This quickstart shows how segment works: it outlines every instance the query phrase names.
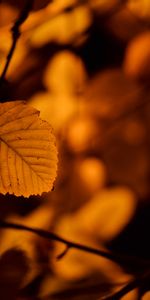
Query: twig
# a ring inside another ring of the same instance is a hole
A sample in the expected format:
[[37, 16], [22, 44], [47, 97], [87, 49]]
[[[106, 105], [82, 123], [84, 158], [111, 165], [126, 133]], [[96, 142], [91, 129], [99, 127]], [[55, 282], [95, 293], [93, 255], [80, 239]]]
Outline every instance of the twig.
[[115, 293], [108, 296], [105, 296], [98, 299], [99, 300], [118, 300], [122, 298], [120, 297], [122, 297], [134, 289], [138, 286], [140, 285], [140, 281], [137, 279], [134, 280], [130, 282], [121, 289]]
[[20, 31], [20, 27], [22, 24], [27, 18], [32, 8], [34, 0], [28, 0], [24, 8], [20, 14], [18, 18], [12, 28], [11, 27], [12, 36], [13, 42], [12, 40], [12, 45], [8, 54], [7, 57], [6, 63], [4, 67], [3, 71], [1, 75], [1, 80], [2, 82], [5, 78], [6, 73], [8, 68], [14, 52], [16, 47], [16, 45], [21, 33]]
[[93, 248], [79, 243], [73, 242], [61, 237], [56, 234], [42, 229], [29, 227], [21, 224], [8, 222], [6, 221], [0, 220], [0, 227], [4, 229], [8, 229], [21, 230], [31, 232], [46, 239], [47, 239], [59, 242], [64, 244], [68, 247], [65, 249], [65, 253], [61, 253], [63, 257], [68, 251], [71, 248], [86, 252], [99, 256], [103, 257], [116, 262], [122, 265], [127, 266], [137, 266], [140, 268], [146, 268], [150, 265], [150, 261], [137, 258], [138, 257], [133, 257], [121, 255], [116, 253], [109, 252], [98, 249]]
[[147, 271], [142, 273], [139, 277], [134, 279], [127, 284], [121, 289], [115, 293], [111, 295], [107, 296], [105, 296], [98, 299], [100, 300], [118, 300], [122, 298], [120, 297], [122, 297], [134, 289], [138, 287], [142, 287], [146, 281], [150, 279], [150, 270]]
[[62, 251], [59, 255], [58, 254], [56, 258], [58, 259], [56, 260], [60, 260], [61, 259], [67, 254], [71, 247], [67, 245], [66, 244], [66, 248], [63, 250], [65, 251]]

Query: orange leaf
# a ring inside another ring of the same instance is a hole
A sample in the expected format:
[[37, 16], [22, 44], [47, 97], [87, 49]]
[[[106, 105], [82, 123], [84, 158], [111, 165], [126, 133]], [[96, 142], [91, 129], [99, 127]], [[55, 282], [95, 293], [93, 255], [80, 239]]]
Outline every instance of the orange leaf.
[[39, 118], [39, 112], [35, 109], [29, 106], [23, 101], [14, 101], [0, 104], [0, 192], [4, 194], [9, 193], [18, 196], [22, 195], [28, 197], [34, 194], [42, 194], [43, 192], [47, 192], [51, 190], [56, 176], [57, 162], [57, 153], [55, 143], [55, 139], [51, 127], [47, 122], [43, 121]]

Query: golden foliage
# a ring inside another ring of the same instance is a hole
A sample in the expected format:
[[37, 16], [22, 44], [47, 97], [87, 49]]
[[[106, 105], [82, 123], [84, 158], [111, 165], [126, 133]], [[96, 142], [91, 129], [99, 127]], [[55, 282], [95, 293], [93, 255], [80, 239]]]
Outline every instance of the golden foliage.
[[[76, 249], [70, 249], [67, 254], [63, 259], [56, 261], [55, 257], [64, 251], [65, 247], [63, 244], [54, 243], [54, 252], [52, 257], [50, 257], [50, 262], [52, 265], [54, 273], [60, 278], [64, 279], [68, 281], [76, 281], [87, 277], [95, 271], [103, 273], [111, 281], [115, 281], [117, 276], [119, 275], [120, 282], [126, 278], [125, 274], [123, 273], [121, 269], [117, 264], [106, 259], [102, 257], [91, 256], [89, 253], [85, 253], [76, 251]], [[62, 234], [62, 231], [64, 237], [72, 241], [89, 245], [95, 247], [99, 244], [92, 238], [81, 231], [80, 230], [82, 226], [77, 222], [76, 217], [75, 218], [71, 215], [60, 219], [58, 224], [55, 229], [58, 234]], [[100, 248], [104, 250], [104, 248], [101, 244]]]
[[[50, 263], [52, 264], [54, 272], [60, 278], [73, 282], [89, 277], [92, 274], [100, 272], [107, 280], [113, 283], [117, 282], [121, 284], [125, 283], [130, 277], [123, 272], [122, 268], [117, 264], [105, 258], [101, 257], [92, 256], [88, 253], [81, 252], [71, 248], [63, 259], [56, 261], [55, 257], [64, 251], [65, 246], [61, 244], [55, 243], [55, 246], [53, 256], [50, 257]], [[82, 243], [90, 246], [95, 247], [100, 247], [101, 250], [105, 250], [105, 248], [102, 244], [99, 246], [98, 237], [96, 238], [88, 234], [88, 231], [82, 229], [82, 219], [79, 224], [79, 218], [75, 215], [71, 215], [63, 218], [59, 222], [56, 227], [55, 232], [64, 236], [65, 238], [75, 242]], [[90, 222], [90, 217], [88, 214], [88, 222]], [[85, 220], [83, 220], [84, 224], [85, 224]], [[99, 227], [101, 231], [102, 228]]]
[[63, 12], [59, 15], [57, 15], [53, 18], [52, 19], [50, 15], [46, 20], [45, 22], [38, 26], [30, 32], [27, 34], [27, 38], [32, 46], [37, 47], [42, 47], [42, 46], [51, 42], [56, 42], [61, 44], [76, 43], [77, 43], [83, 33], [90, 27], [92, 20], [92, 16], [87, 6], [83, 5], [81, 6], [76, 8], [71, 12], [69, 13]]
[[69, 148], [72, 152], [77, 153], [83, 153], [89, 150], [93, 149], [97, 146], [100, 139], [101, 128], [99, 128], [97, 122], [92, 118], [87, 115], [82, 115], [74, 118], [71, 123], [70, 126], [68, 126], [66, 134], [66, 140]]
[[17, 195], [18, 196], [22, 195], [27, 197], [34, 194], [41, 194], [52, 189], [54, 180], [56, 176], [57, 160], [57, 153], [55, 143], [55, 139], [50, 125], [39, 118], [39, 112], [26, 104], [22, 101], [17, 101], [15, 102], [7, 102], [0, 105], [0, 179], [0, 192], [4, 194], [8, 193]]
[[74, 116], [77, 111], [77, 100], [75, 97], [66, 95], [58, 95], [47, 93], [38, 93], [32, 97], [29, 102], [32, 106], [40, 111], [42, 119], [47, 121], [51, 123], [56, 133], [57, 132], [58, 132], [63, 129], [63, 128], [68, 121]]
[[81, 59], [77, 55], [73, 54], [73, 52], [64, 50], [66, 51], [61, 51], [57, 53], [47, 65], [43, 78], [44, 84], [48, 89], [54, 93], [58, 94], [77, 95], [82, 92], [85, 85], [87, 75], [86, 74], [85, 67]]
[[[30, 100], [30, 104], [41, 112], [41, 117], [45, 120], [51, 123], [53, 127], [56, 132], [63, 131], [69, 121], [76, 116], [80, 109], [82, 101], [82, 94], [85, 84], [86, 78], [86, 74], [85, 70], [84, 65], [79, 57], [70, 51], [61, 51], [56, 54], [50, 61], [47, 65], [43, 78], [43, 82], [46, 87], [48, 91], [35, 94]], [[76, 68], [73, 67], [76, 66]]]
[[[57, 163], [57, 153], [53, 133], [48, 122], [52, 125], [57, 136], [60, 160], [57, 181], [53, 192], [22, 201], [12, 195], [0, 196], [0, 214], [5, 220], [52, 231], [69, 240], [107, 251], [106, 245], [121, 247], [129, 255], [145, 254], [148, 247], [140, 242], [141, 228], [141, 214], [149, 200], [149, 152], [150, 106], [146, 104], [149, 94], [148, 82], [149, 78], [149, 0], [89, 0], [85, 1], [75, 0], [35, 0], [33, 9], [26, 20], [21, 26], [21, 33], [0, 91], [2, 101], [9, 99], [27, 99], [32, 108], [21, 101], [0, 104], [0, 192], [26, 196], [42, 193], [51, 190], [56, 175]], [[28, 232], [2, 229], [0, 237], [0, 253], [2, 257], [13, 247], [25, 253], [30, 269], [24, 278], [23, 287], [29, 284], [26, 290], [21, 291], [21, 298], [58, 299], [66, 299], [77, 300], [98, 299], [121, 288], [125, 284], [136, 277], [136, 273], [128, 275], [122, 266], [105, 258], [91, 255], [71, 248], [60, 261], [55, 258], [66, 249], [64, 244], [46, 241]], [[3, 0], [0, 4], [1, 15], [0, 22], [0, 71], [2, 74], [12, 42], [11, 27], [27, 1]], [[138, 300], [138, 290], [126, 294], [121, 300]], [[130, 231], [129, 238], [126, 245], [126, 235]], [[149, 292], [142, 298], [148, 300]], [[127, 266], [127, 271], [132, 270], [132, 266]], [[49, 205], [43, 207], [43, 200]], [[143, 239], [149, 235], [144, 232]], [[15, 268], [9, 270], [12, 275]], [[30, 290], [34, 287], [34, 295]], [[89, 281], [91, 290], [89, 295]], [[40, 120], [37, 108], [40, 112]]]
[[[76, 212], [65, 217], [59, 220], [55, 229], [55, 232], [72, 241], [79, 242], [90, 245], [97, 248], [101, 240], [101, 249], [104, 249], [104, 243], [109, 241], [119, 234], [119, 233], [127, 224], [134, 214], [136, 206], [136, 199], [134, 193], [129, 189], [121, 187], [114, 188], [101, 190], [99, 193]], [[104, 258], [89, 255], [88, 253], [79, 252], [74, 249], [70, 249], [67, 254], [63, 259], [56, 261], [54, 258], [64, 250], [64, 245], [55, 243], [54, 254], [52, 261], [54, 272], [61, 278], [69, 280], [75, 280], [83, 278], [90, 275], [94, 271], [101, 272], [112, 282], [118, 282], [123, 283], [128, 277], [118, 265]]]
[[149, 78], [150, 72], [150, 63], [149, 65], [150, 59], [150, 32], [148, 31], [147, 31], [137, 36], [128, 44], [125, 55], [124, 64], [124, 69], [127, 75], [128, 75], [136, 79], [144, 79]]
[[77, 175], [79, 178], [84, 187], [88, 192], [89, 194], [98, 192], [99, 190], [105, 186], [106, 182], [107, 174], [106, 167], [102, 161], [93, 157], [88, 157], [78, 162], [77, 167]]
[[89, 202], [79, 209], [75, 216], [75, 221], [80, 227], [82, 223], [82, 228], [80, 228], [81, 232], [92, 237], [94, 239], [98, 239], [104, 242], [108, 241], [116, 237], [129, 221], [132, 217], [135, 211], [136, 203], [136, 199], [134, 193], [128, 189], [123, 187], [116, 187], [102, 190], [97, 193]]

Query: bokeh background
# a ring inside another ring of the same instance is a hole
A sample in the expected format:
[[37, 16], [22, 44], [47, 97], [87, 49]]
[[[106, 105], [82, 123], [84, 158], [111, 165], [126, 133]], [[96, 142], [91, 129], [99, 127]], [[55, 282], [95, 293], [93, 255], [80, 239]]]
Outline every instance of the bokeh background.
[[[52, 126], [56, 137], [59, 156], [58, 174], [53, 191], [40, 197], [31, 196], [30, 198], [17, 197], [10, 195], [0, 195], [0, 218], [52, 231], [67, 239], [97, 248], [113, 251], [136, 257], [150, 259], [149, 235], [150, 213], [150, 100], [150, 0], [69, 0], [39, 1], [35, 0], [33, 9], [21, 27], [21, 34], [7, 72], [5, 81], [1, 82], [0, 91], [1, 102], [23, 99], [39, 110], [41, 118], [48, 121]], [[48, 299], [96, 300], [117, 290], [124, 284], [135, 277], [139, 270], [135, 266], [130, 269], [100, 257], [72, 249], [60, 260], [55, 259], [64, 249], [64, 245], [48, 241], [26, 232], [10, 230], [1, 230], [0, 239], [0, 300], [33, 300]], [[0, 73], [3, 71], [12, 42], [11, 28], [28, 0], [0, 0]], [[150, 300], [150, 292], [146, 286], [143, 291], [136, 289], [122, 298], [122, 300]]]

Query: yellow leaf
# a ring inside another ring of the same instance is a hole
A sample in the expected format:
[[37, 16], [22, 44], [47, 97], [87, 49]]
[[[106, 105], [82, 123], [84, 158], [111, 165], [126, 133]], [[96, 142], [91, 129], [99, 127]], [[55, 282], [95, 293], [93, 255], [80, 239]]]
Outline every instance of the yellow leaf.
[[54, 180], [56, 176], [57, 162], [57, 154], [54, 135], [53, 135], [51, 126], [46, 122], [39, 118], [39, 112], [35, 109], [29, 106], [23, 101], [16, 101], [12, 102], [7, 102], [0, 105], [0, 192], [3, 194], [9, 193], [18, 196], [22, 195], [28, 197], [34, 194], [41, 194], [50, 191], [52, 188]]

